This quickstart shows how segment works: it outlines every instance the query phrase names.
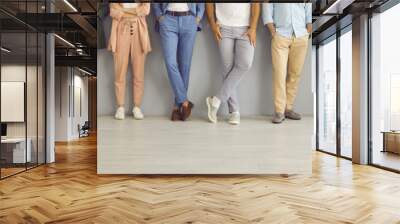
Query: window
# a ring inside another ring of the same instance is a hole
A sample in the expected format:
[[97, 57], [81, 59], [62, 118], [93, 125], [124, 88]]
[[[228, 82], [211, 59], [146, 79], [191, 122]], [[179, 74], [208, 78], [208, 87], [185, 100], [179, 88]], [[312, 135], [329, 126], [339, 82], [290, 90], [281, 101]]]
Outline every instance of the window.
[[340, 122], [341, 120], [340, 129], [340, 141], [341, 145], [340, 150], [342, 156], [350, 158], [352, 157], [352, 38], [351, 25], [349, 28], [350, 30], [341, 35], [340, 40]]
[[319, 44], [318, 51], [318, 92], [317, 97], [318, 101], [318, 150], [334, 154], [346, 158], [351, 159], [352, 155], [352, 26], [349, 25], [333, 36]]
[[317, 62], [319, 66], [318, 73], [318, 90], [319, 88], [318, 97], [318, 114], [319, 118], [318, 127], [318, 149], [331, 153], [336, 153], [336, 147], [337, 149], [336, 140], [336, 76], [337, 78], [336, 53], [336, 39], [335, 39], [327, 43], [319, 46], [318, 51], [318, 60]]
[[370, 159], [372, 164], [396, 170], [400, 170], [400, 90], [400, 63], [398, 54], [400, 51], [400, 44], [398, 44], [398, 36], [399, 32], [396, 28], [400, 19], [400, 5], [397, 5], [379, 14], [375, 14], [371, 20], [372, 32], [372, 50], [371, 96], [370, 101], [371, 107], [370, 116], [371, 124], [370, 129], [372, 144]]

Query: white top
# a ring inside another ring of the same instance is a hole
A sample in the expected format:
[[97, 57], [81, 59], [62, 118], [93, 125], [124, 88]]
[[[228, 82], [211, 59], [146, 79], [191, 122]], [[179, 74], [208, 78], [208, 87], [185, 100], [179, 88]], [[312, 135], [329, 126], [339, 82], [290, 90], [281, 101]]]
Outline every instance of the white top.
[[216, 13], [217, 23], [221, 25], [238, 27], [241, 26], [249, 26], [250, 24], [251, 10], [251, 3], [216, 3]]
[[138, 3], [122, 3], [123, 8], [134, 8], [138, 7]]
[[187, 3], [169, 3], [168, 6], [168, 11], [182, 12], [186, 12], [189, 11], [189, 7]]

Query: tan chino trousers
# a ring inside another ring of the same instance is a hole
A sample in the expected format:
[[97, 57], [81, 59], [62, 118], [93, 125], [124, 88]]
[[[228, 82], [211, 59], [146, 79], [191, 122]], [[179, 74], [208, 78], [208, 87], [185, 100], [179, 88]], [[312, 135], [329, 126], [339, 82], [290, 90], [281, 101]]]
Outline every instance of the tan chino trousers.
[[298, 88], [300, 78], [308, 48], [308, 35], [297, 38], [296, 37], [288, 38], [282, 36], [276, 33], [272, 40], [272, 48], [273, 82], [274, 104], [276, 113], [283, 113], [287, 110], [292, 110]]
[[141, 105], [144, 89], [144, 68], [146, 55], [143, 51], [141, 45], [138, 32], [138, 22], [136, 21], [125, 20], [120, 23], [117, 34], [118, 38], [116, 50], [114, 53], [115, 77], [115, 91], [117, 103], [118, 106], [124, 106], [125, 102], [125, 95], [126, 81], [127, 71], [130, 58], [131, 59], [132, 71], [132, 80], [133, 84], [132, 88], [134, 105], [139, 107]]

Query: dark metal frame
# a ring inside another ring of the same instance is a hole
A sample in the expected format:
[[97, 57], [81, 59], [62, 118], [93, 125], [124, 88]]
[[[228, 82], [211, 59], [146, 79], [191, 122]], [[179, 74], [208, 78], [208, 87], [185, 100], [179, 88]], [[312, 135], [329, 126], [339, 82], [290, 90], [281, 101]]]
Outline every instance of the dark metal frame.
[[340, 158], [341, 154], [341, 104], [341, 54], [341, 39], [340, 41], [341, 34], [341, 30], [338, 29], [336, 32], [336, 153]]
[[368, 49], [367, 60], [368, 66], [367, 73], [368, 71], [367, 78], [367, 86], [368, 84], [367, 91], [368, 92], [367, 99], [367, 109], [368, 107], [367, 116], [368, 123], [367, 126], [368, 131], [367, 129], [368, 137], [367, 136], [368, 144], [368, 164], [372, 164], [372, 155], [373, 151], [372, 136], [372, 67], [371, 63], [372, 53], [372, 40], [371, 42], [372, 37], [371, 26], [372, 12], [368, 12], [368, 31], [367, 41]]
[[316, 150], [319, 150], [319, 118], [320, 120], [319, 113], [319, 96], [318, 98], [319, 92], [319, 62], [318, 64], [319, 58], [319, 44], [317, 44], [315, 50], [316, 69], [315, 86], [316, 88], [315, 93], [316, 91], [315, 98], [316, 107], [315, 109], [315, 113], [316, 121], [315, 119], [316, 125], [315, 123], [316, 131]]

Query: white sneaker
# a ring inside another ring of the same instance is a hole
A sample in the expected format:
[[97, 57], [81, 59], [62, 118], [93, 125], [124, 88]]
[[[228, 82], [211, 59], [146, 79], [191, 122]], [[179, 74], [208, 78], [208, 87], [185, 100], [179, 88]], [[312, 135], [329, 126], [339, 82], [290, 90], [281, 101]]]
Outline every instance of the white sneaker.
[[208, 109], [208, 117], [209, 121], [213, 123], [217, 123], [217, 113], [220, 106], [221, 102], [217, 97], [213, 96], [214, 97], [207, 97], [206, 100], [207, 105]]
[[118, 107], [115, 114], [115, 119], [120, 120], [124, 120], [125, 118], [125, 111], [124, 107]]
[[233, 112], [228, 116], [230, 116], [228, 122], [229, 123], [233, 125], [239, 125], [240, 123], [240, 113], [238, 112]]
[[140, 108], [138, 107], [134, 107], [132, 112], [133, 114], [134, 119], [139, 120], [145, 119], [144, 118], [144, 116]]

